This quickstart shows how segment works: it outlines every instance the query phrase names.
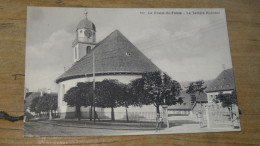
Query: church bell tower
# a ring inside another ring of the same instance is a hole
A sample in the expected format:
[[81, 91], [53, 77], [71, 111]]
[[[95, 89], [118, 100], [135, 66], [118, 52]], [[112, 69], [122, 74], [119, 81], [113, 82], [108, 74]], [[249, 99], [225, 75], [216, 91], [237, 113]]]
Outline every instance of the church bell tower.
[[96, 44], [96, 28], [94, 24], [89, 19], [88, 21], [87, 14], [87, 10], [85, 13], [85, 19], [81, 20], [77, 26], [76, 31], [76, 39], [73, 41], [72, 45], [74, 52], [74, 62], [76, 62], [82, 58], [82, 57], [91, 52], [91, 51], [94, 47]]

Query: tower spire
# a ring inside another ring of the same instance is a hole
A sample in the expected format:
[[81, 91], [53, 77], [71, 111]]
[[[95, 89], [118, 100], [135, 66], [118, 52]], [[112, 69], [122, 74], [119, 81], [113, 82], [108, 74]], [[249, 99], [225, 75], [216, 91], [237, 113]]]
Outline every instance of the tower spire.
[[87, 16], [88, 12], [86, 8], [84, 13], [87, 18]]

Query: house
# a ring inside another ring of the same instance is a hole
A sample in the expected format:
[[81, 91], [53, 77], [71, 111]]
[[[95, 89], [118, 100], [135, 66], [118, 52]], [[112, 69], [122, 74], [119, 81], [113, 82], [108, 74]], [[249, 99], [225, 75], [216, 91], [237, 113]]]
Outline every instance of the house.
[[230, 94], [235, 91], [235, 84], [233, 70], [232, 68], [229, 69], [223, 70], [212, 82], [205, 91], [207, 95], [208, 102], [207, 107], [207, 123], [208, 127], [232, 127], [232, 114], [235, 113], [237, 117], [238, 116], [239, 116], [238, 106], [236, 105], [232, 105], [232, 111], [229, 111], [226, 107], [222, 107], [221, 103], [217, 104], [213, 101], [221, 92], [224, 94]]
[[168, 112], [169, 116], [174, 115], [189, 115], [191, 111], [192, 106], [194, 102], [194, 99], [192, 95], [187, 93], [185, 91], [181, 93], [178, 98], [182, 98], [183, 102], [184, 103], [179, 104], [181, 103], [177, 103], [176, 105], [169, 106], [168, 108]]
[[176, 103], [178, 104], [174, 105], [168, 107], [168, 111], [169, 115], [173, 114], [174, 115], [186, 115], [195, 114], [199, 111], [204, 111], [205, 114], [205, 112], [204, 105], [208, 103], [207, 98], [207, 97], [206, 93], [202, 92], [204, 93], [195, 92], [197, 93], [193, 94], [186, 93], [186, 91], [182, 92], [177, 98], [182, 98], [183, 102], [182, 104]]
[[211, 84], [209, 84], [209, 85], [205, 91], [207, 94], [207, 96], [209, 103], [212, 103], [213, 101], [221, 91], [223, 94], [228, 93], [232, 93], [235, 89], [235, 84], [233, 71], [232, 67], [231, 69], [227, 69], [221, 72], [217, 77], [217, 78], [213, 80]]
[[197, 92], [193, 95], [191, 96], [194, 96], [196, 100], [194, 102], [192, 105], [192, 108], [191, 109], [193, 114], [197, 114], [200, 110], [204, 115], [206, 113], [205, 109], [205, 105], [208, 103], [207, 94], [204, 92]]

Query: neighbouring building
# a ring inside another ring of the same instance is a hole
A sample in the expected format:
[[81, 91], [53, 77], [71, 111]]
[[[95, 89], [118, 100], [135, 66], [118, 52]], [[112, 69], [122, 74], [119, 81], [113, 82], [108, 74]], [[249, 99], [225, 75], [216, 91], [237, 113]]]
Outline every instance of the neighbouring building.
[[194, 98], [191, 97], [194, 97], [190, 94], [186, 93], [186, 91], [182, 92], [177, 98], [182, 98], [183, 102], [182, 104], [178, 103], [175, 105], [169, 106], [168, 108], [168, 112], [169, 116], [174, 115], [178, 115], [183, 116], [181, 115], [185, 116], [190, 115], [193, 102]]
[[[231, 127], [232, 125], [232, 121], [230, 118], [230, 112], [227, 108], [223, 108], [221, 105], [221, 103], [216, 104], [215, 102], [214, 104], [214, 100], [221, 92], [224, 94], [231, 94], [234, 90], [235, 92], [235, 84], [233, 70], [232, 68], [224, 70], [217, 76], [217, 78], [213, 80], [211, 84], [209, 84], [209, 85], [205, 91], [207, 94], [208, 103], [207, 106], [208, 113], [207, 114], [208, 119], [207, 123], [208, 127]], [[232, 105], [232, 112], [239, 116], [238, 106], [236, 105]]]
[[219, 93], [222, 92], [224, 93], [222, 94], [229, 93], [231, 94], [235, 89], [235, 84], [233, 71], [232, 67], [231, 69], [227, 69], [223, 71], [218, 75], [216, 79], [213, 80], [211, 84], [209, 84], [209, 85], [205, 91], [207, 94], [207, 96], [209, 103], [212, 103], [214, 98], [216, 98]]
[[195, 114], [197, 114], [200, 110], [204, 115], [206, 111], [205, 110], [205, 106], [208, 102], [207, 95], [205, 92], [197, 92], [191, 96], [196, 99], [195, 100], [193, 104], [192, 103], [192, 107], [191, 109], [194, 115]]
[[205, 113], [205, 110], [204, 105], [208, 103], [207, 98], [207, 96], [205, 92], [201, 93], [197, 92], [193, 94], [186, 93], [186, 91], [184, 91], [176, 98], [182, 98], [183, 102], [182, 104], [178, 103], [175, 105], [169, 106], [168, 111], [169, 114], [172, 115], [193, 115], [197, 113], [199, 111], [201, 111]]

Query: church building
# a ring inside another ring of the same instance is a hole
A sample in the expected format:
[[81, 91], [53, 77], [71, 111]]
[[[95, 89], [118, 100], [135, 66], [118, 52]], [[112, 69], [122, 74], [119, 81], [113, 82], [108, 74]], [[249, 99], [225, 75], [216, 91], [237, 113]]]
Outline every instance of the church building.
[[[136, 78], [140, 78], [143, 73], [148, 72], [159, 71], [160, 69], [155, 65], [140, 51], [118, 30], [115, 30], [101, 41], [97, 43], [96, 40], [96, 29], [95, 24], [88, 20], [86, 13], [86, 17], [80, 21], [75, 30], [76, 34], [76, 38], [72, 44], [72, 48], [74, 55], [74, 64], [60, 76], [55, 80], [59, 87], [58, 96], [58, 107], [60, 115], [60, 118], [73, 118], [75, 109], [76, 108], [67, 106], [67, 103], [63, 101], [64, 95], [69, 89], [76, 86], [78, 82], [93, 82], [93, 75], [95, 75], [95, 81], [101, 81], [105, 79], [116, 79], [120, 82], [124, 83], [128, 83]], [[84, 119], [84, 112], [87, 113], [89, 109], [82, 107], [81, 110], [83, 114], [82, 116]]]

